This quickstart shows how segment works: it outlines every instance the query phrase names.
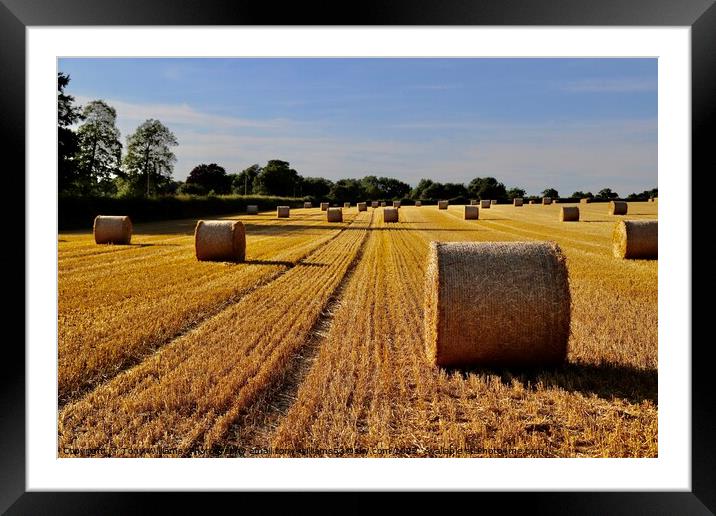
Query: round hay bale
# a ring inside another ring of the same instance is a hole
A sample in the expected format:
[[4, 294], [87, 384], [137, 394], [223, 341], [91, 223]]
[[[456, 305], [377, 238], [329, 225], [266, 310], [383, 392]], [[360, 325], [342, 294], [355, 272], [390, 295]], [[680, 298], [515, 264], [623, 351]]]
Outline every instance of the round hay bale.
[[542, 204], [544, 205], [548, 205], [552, 204], [552, 199], [549, 197], [543, 197], [542, 200]]
[[258, 214], [258, 206], [256, 205], [247, 205], [247, 209], [246, 210], [247, 214]]
[[535, 204], [534, 200], [530, 200], [529, 203], [530, 205], [534, 205]]
[[568, 207], [564, 206], [560, 208], [560, 213], [559, 220], [563, 222], [572, 221], [579, 221], [580, 217], [579, 207]]
[[325, 211], [327, 211], [327, 222], [343, 222], [342, 213], [342, 209], [338, 207], [335, 208], [329, 208]]
[[396, 208], [400, 208], [401, 204], [401, 202], [399, 201], [393, 201], [393, 207]]
[[303, 204], [304, 209], [307, 209], [312, 208], [312, 203], [310, 202], [304, 202], [304, 206]]
[[128, 216], [107, 216], [99, 215], [95, 217], [93, 224], [93, 233], [96, 244], [115, 244], [130, 245], [133, 228], [131, 220]]
[[222, 220], [198, 220], [195, 230], [195, 251], [198, 261], [224, 261], [241, 262], [245, 260], [246, 241], [244, 224], [240, 221]]
[[580, 201], [580, 203], [585, 204], [590, 203], [593, 201], [589, 198], [581, 198]]
[[497, 200], [490, 200], [490, 204], [492, 205], [496, 205], [497, 204]]
[[465, 220], [478, 220], [479, 218], [479, 210], [478, 206], [470, 205], [466, 205], [464, 208], [464, 216]]
[[290, 207], [288, 206], [278, 206], [277, 209], [277, 218], [288, 218], [290, 213]]
[[351, 203], [349, 202], [344, 202], [344, 203], [343, 207], [345, 208], [349, 208], [351, 207]]
[[367, 211], [367, 204], [365, 202], [361, 202], [357, 203], [358, 212]]
[[627, 202], [623, 201], [610, 201], [609, 206], [609, 215], [626, 215], [628, 210]]
[[438, 201], [438, 209], [441, 210], [447, 210], [448, 208], [448, 201], [444, 200], [440, 200], [442, 201]]
[[379, 202], [377, 201], [372, 201], [371, 203], [371, 207], [374, 208], [378, 208], [379, 206]]
[[387, 207], [383, 209], [383, 214], [384, 222], [388, 223], [389, 222], [399, 222], [398, 208], [392, 207]]
[[480, 203], [480, 208], [487, 209], [489, 209], [491, 205], [491, 204], [490, 200], [481, 200]]
[[321, 202], [323, 203], [320, 203], [320, 207], [322, 211], [327, 211], [329, 207], [329, 203], [325, 202]]
[[644, 221], [620, 221], [615, 224], [612, 238], [613, 244], [613, 252], [614, 256], [624, 259], [658, 259], [658, 221], [652, 220]]
[[559, 364], [565, 360], [570, 329], [570, 292], [565, 259], [558, 245], [552, 242], [431, 242], [426, 277], [425, 334], [427, 355], [430, 361], [439, 366], [533, 366]]
[[422, 202], [420, 201], [415, 201], [415, 205], [416, 207], [420, 207], [422, 206]]
[[513, 206], [518, 207], [524, 206], [523, 205], [523, 199], [521, 198], [514, 198], [513, 201]]
[[473, 199], [471, 200], [470, 201], [470, 205], [479, 205], [480, 201], [478, 200]]

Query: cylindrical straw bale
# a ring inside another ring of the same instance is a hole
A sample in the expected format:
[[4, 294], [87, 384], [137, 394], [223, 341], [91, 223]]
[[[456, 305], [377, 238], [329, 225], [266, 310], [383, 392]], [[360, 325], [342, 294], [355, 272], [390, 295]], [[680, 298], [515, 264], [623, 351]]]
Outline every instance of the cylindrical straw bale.
[[256, 205], [247, 205], [247, 209], [246, 210], [247, 214], [258, 214], [258, 206]]
[[465, 220], [479, 220], [479, 207], [474, 205], [466, 205], [464, 208], [464, 216]]
[[559, 220], [563, 222], [570, 221], [579, 221], [580, 216], [579, 207], [570, 207], [564, 206], [560, 208], [560, 213]]
[[361, 202], [357, 203], [358, 212], [367, 211], [367, 204], [365, 202]]
[[497, 200], [490, 200], [490, 204], [492, 205], [496, 205], [497, 204]]
[[246, 244], [244, 224], [240, 221], [224, 220], [198, 220], [195, 230], [195, 251], [198, 261], [225, 261], [240, 262], [244, 261]]
[[609, 208], [609, 215], [626, 215], [628, 210], [627, 202], [623, 201], [610, 201]]
[[534, 200], [530, 200], [529, 203], [530, 205], [534, 205], [535, 204]]
[[475, 199], [471, 199], [473, 200], [470, 200], [470, 205], [479, 205], [480, 201]]
[[126, 245], [130, 244], [133, 230], [132, 222], [128, 216], [107, 216], [99, 215], [95, 217], [93, 225], [93, 233], [96, 244], [121, 244]]
[[329, 203], [325, 202], [321, 202], [323, 203], [320, 203], [320, 207], [322, 211], [327, 211], [329, 207]]
[[393, 201], [393, 207], [396, 208], [400, 208], [401, 204], [401, 202], [399, 201]]
[[438, 201], [438, 209], [441, 210], [447, 210], [448, 208], [448, 201], [446, 200], [442, 200]]
[[487, 209], [489, 209], [491, 205], [491, 204], [490, 200], [481, 200], [480, 203], [480, 208]]
[[585, 204], [590, 203], [592, 202], [591, 198], [581, 198], [580, 201], [580, 203]]
[[518, 207], [524, 206], [523, 205], [523, 198], [514, 198], [513, 201], [513, 206]]
[[338, 207], [334, 208], [328, 208], [327, 211], [327, 221], [330, 222], [341, 222], [343, 221], [342, 216], [342, 209]]
[[290, 207], [288, 206], [278, 206], [277, 209], [277, 218], [288, 218], [290, 213]]
[[380, 207], [379, 206], [379, 202], [377, 201], [372, 201], [371, 203], [371, 207], [374, 208]]
[[613, 233], [613, 252], [615, 257], [629, 259], [658, 259], [658, 222], [655, 220], [641, 220], [639, 221], [620, 221], [616, 223]]
[[303, 207], [307, 209], [310, 208], [312, 208], [312, 203], [310, 202], [304, 202], [304, 203]]
[[384, 222], [398, 222], [399, 220], [398, 208], [392, 207], [385, 207], [383, 211]]
[[385, 201], [381, 201], [380, 204], [381, 207], [385, 207], [386, 206], [386, 202]]
[[558, 245], [551, 242], [431, 242], [426, 278], [425, 333], [427, 353], [430, 360], [438, 366], [534, 366], [558, 364], [565, 360], [570, 329], [570, 292], [565, 259]]
[[420, 207], [422, 206], [422, 202], [420, 201], [415, 201], [415, 205], [416, 207]]
[[351, 207], [351, 203], [349, 202], [344, 202], [344, 208], [349, 208]]
[[552, 204], [552, 200], [551, 197], [543, 197], [542, 200], [542, 204], [544, 205], [548, 205]]

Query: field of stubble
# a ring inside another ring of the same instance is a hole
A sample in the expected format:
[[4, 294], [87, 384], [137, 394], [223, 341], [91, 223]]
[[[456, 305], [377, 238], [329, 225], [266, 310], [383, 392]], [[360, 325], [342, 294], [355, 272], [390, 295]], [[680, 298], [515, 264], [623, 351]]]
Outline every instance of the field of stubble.
[[[380, 209], [358, 213], [355, 207], [344, 210], [344, 223], [328, 223], [319, 208], [291, 210], [291, 219], [276, 219], [274, 213], [236, 217], [246, 224], [247, 244], [245, 264], [196, 262], [193, 243], [194, 220], [136, 224], [131, 246], [95, 246], [90, 230], [58, 235], [58, 456], [85, 456], [445, 456], [650, 457], [657, 456], [657, 261], [619, 260], [611, 255], [611, 230], [618, 217], [607, 215], [607, 204], [581, 205], [582, 222], [558, 223], [559, 205], [493, 206], [480, 212], [480, 221], [462, 220], [463, 207], [402, 207], [398, 224], [384, 224]], [[442, 370], [428, 364], [423, 343], [423, 289], [429, 241], [556, 240], [567, 257], [572, 303], [568, 362], [563, 368], [539, 370]], [[627, 219], [656, 219], [656, 203], [630, 203]]]

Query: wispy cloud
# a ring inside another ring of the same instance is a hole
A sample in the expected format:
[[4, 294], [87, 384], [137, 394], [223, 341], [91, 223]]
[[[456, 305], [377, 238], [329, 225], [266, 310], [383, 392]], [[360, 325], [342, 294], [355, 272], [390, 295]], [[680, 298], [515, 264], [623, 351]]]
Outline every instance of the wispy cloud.
[[574, 81], [564, 84], [559, 88], [563, 91], [572, 92], [638, 92], [653, 91], [657, 90], [658, 85], [656, 80], [649, 78], [622, 78], [618, 79], [596, 78]]
[[[228, 129], [233, 128], [272, 128], [285, 127], [293, 122], [285, 119], [253, 119], [229, 116], [201, 111], [187, 104], [135, 103], [112, 99], [103, 99], [116, 109], [119, 117], [127, 121], [141, 122], [150, 118], [155, 118], [170, 126], [184, 125], [195, 127]], [[77, 103], [84, 104], [94, 99], [90, 97], [77, 95], [76, 99]]]

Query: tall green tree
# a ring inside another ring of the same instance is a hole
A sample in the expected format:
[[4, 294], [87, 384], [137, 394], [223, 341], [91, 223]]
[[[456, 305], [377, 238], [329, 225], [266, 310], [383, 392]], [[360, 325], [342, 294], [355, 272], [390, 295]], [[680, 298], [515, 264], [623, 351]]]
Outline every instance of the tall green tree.
[[94, 100], [85, 105], [82, 111], [83, 121], [77, 131], [79, 149], [77, 153], [76, 163], [79, 176], [78, 181], [82, 193], [110, 193], [113, 186], [112, 178], [120, 174], [122, 144], [120, 140], [120, 133], [116, 125], [116, 110], [101, 100]]
[[493, 177], [476, 177], [468, 184], [468, 191], [469, 195], [475, 198], [483, 200], [492, 199], [504, 199], [507, 195], [506, 189], [503, 183], [499, 182]]
[[509, 199], [522, 198], [526, 195], [526, 191], [523, 189], [518, 187], [514, 187], [507, 190], [507, 198]]
[[591, 192], [576, 191], [572, 194], [571, 198], [593, 198], [594, 196]]
[[340, 179], [334, 183], [330, 191], [330, 197], [337, 202], [357, 202], [365, 198], [365, 193], [362, 187], [361, 181], [356, 179]]
[[432, 180], [426, 178], [422, 178], [418, 183], [415, 188], [412, 189], [409, 196], [413, 199], [424, 199], [428, 198], [424, 195], [424, 191], [433, 184]]
[[618, 193], [614, 192], [609, 188], [605, 188], [601, 190], [596, 194], [596, 198], [601, 199], [614, 199], [619, 197]]
[[411, 190], [410, 185], [402, 181], [393, 178], [383, 177], [378, 177], [377, 180], [378, 187], [381, 193], [381, 198], [392, 199], [401, 199], [406, 197]]
[[147, 197], [161, 191], [169, 183], [176, 158], [171, 148], [179, 144], [173, 133], [159, 121], [154, 119], [149, 119], [140, 125], [133, 134], [127, 138], [127, 154], [124, 160], [125, 172], [134, 193], [144, 192]]
[[215, 163], [210, 164], [202, 164], [198, 165], [191, 170], [186, 180], [186, 185], [192, 185], [198, 188], [203, 195], [213, 191], [216, 194], [226, 194], [230, 192], [231, 186], [231, 179], [226, 173], [225, 169]]
[[297, 172], [291, 168], [289, 162], [278, 160], [270, 160], [267, 164], [256, 177], [254, 183], [254, 193], [267, 195], [286, 196], [296, 196], [300, 190], [301, 179]]
[[323, 199], [327, 197], [333, 187], [333, 182], [327, 179], [318, 177], [306, 177], [302, 179], [301, 186], [301, 195], [314, 197], [319, 199]]
[[58, 107], [58, 191], [67, 193], [73, 189], [77, 175], [77, 170], [74, 159], [78, 150], [78, 137], [71, 127], [81, 119], [80, 109], [74, 105], [74, 97], [65, 93], [65, 89], [71, 80], [69, 75], [59, 72], [57, 76], [57, 83], [58, 93], [57, 97]]
[[257, 164], [253, 164], [237, 174], [232, 175], [232, 192], [241, 195], [248, 195], [254, 193], [254, 180], [261, 171], [261, 167]]
[[559, 196], [558, 192], [556, 189], [552, 188], [548, 188], [542, 191], [542, 196], [545, 197], [549, 197], [553, 199], [558, 198]]

